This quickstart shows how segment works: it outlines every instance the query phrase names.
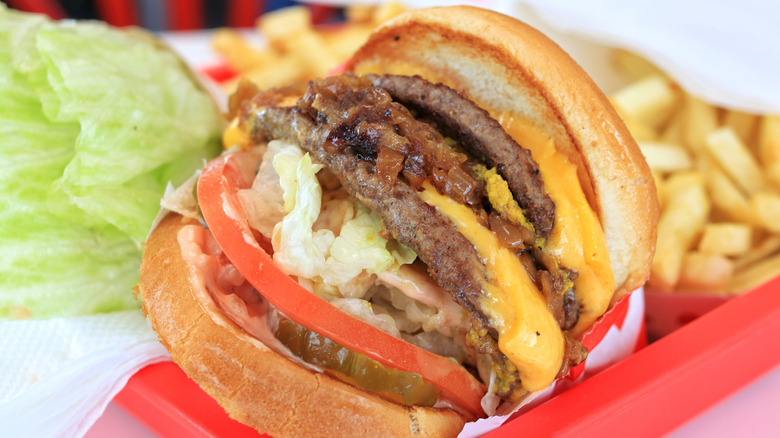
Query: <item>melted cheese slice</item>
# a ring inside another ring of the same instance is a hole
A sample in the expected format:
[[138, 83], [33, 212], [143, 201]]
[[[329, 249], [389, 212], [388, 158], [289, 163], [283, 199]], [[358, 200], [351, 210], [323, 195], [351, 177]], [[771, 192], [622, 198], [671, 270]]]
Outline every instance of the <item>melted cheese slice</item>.
[[555, 220], [551, 234], [547, 241], [544, 251], [556, 259], [560, 265], [577, 271], [578, 276], [574, 281], [574, 291], [582, 307], [577, 325], [570, 331], [574, 337], [580, 337], [607, 309], [614, 291], [614, 282], [604, 234], [599, 218], [590, 206], [581, 188], [576, 166], [570, 162], [566, 155], [556, 150], [553, 140], [542, 133], [528, 121], [510, 114], [496, 117], [509, 135], [531, 152], [534, 159], [539, 165], [545, 188], [556, 206]]
[[234, 146], [239, 146], [243, 148], [249, 148], [253, 144], [247, 132], [240, 127], [240, 121], [238, 117], [235, 117], [230, 123], [223, 133], [222, 140], [224, 149], [229, 149]]
[[471, 209], [440, 194], [432, 187], [427, 186], [420, 196], [422, 200], [433, 206], [453, 223], [458, 231], [474, 244], [480, 256], [484, 260], [489, 281], [483, 285], [485, 294], [480, 304], [499, 334], [499, 349], [517, 366], [525, 390], [534, 391], [544, 389], [554, 381], [562, 364], [564, 349], [563, 334], [548, 308], [543, 297], [516, 256], [500, 244], [497, 238], [491, 231], [479, 224], [475, 215]]

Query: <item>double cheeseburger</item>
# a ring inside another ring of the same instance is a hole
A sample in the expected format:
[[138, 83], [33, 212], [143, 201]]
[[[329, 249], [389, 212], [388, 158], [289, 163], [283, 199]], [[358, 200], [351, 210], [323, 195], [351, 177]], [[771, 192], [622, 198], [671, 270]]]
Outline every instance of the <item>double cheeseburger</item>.
[[470, 7], [417, 9], [381, 26], [345, 65], [342, 73], [295, 87], [262, 91], [245, 82], [229, 100], [231, 126], [225, 132], [226, 153], [206, 165], [197, 181], [197, 200], [186, 201], [191, 188], [178, 191], [172, 212], [157, 226], [146, 242], [139, 289], [144, 311], [175, 362], [234, 418], [270, 435], [456, 435], [465, 422], [489, 415], [551, 385], [588, 355], [581, 338], [615, 302], [645, 282], [654, 247], [658, 209], [653, 180], [638, 148], [603, 94], [571, 58], [539, 32], [507, 16]]

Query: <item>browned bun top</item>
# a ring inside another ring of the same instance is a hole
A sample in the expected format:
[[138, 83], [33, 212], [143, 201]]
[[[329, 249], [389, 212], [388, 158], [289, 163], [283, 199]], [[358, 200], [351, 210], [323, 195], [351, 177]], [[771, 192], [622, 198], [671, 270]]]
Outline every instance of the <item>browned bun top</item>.
[[141, 280], [138, 288], [144, 312], [175, 363], [221, 405], [231, 417], [260, 431], [276, 437], [297, 436], [455, 436], [463, 428], [464, 420], [453, 411], [431, 408], [405, 407], [370, 394], [326, 375], [307, 370], [272, 350], [239, 327], [199, 290], [190, 276], [177, 239], [178, 232], [186, 225], [200, 226], [196, 222], [172, 213], [167, 216], [153, 232], [147, 241], [141, 268]]
[[413, 10], [381, 26], [348, 62], [345, 69], [357, 73], [417, 74], [431, 81], [443, 83], [459, 91], [496, 117], [506, 113], [519, 114], [554, 140], [556, 149], [565, 152], [578, 167], [578, 176], [590, 204], [599, 217], [604, 230], [615, 282], [614, 300], [642, 285], [647, 278], [656, 240], [655, 228], [659, 212], [653, 179], [639, 148], [607, 99], [586, 73], [557, 45], [535, 29], [515, 19], [492, 11], [465, 6]]

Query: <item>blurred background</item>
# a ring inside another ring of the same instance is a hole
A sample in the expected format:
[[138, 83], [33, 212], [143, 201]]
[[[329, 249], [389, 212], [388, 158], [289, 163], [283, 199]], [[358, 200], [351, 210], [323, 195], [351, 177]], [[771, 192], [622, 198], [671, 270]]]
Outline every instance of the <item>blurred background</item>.
[[[139, 26], [154, 31], [179, 31], [225, 27], [244, 28], [253, 27], [257, 18], [263, 13], [298, 4], [290, 0], [60, 0], [4, 0], [9, 7], [28, 12], [43, 13], [55, 19], [71, 18], [78, 19], [99, 19], [115, 26]], [[313, 23], [318, 24], [341, 20], [342, 16], [341, 8], [322, 5], [310, 5]]]

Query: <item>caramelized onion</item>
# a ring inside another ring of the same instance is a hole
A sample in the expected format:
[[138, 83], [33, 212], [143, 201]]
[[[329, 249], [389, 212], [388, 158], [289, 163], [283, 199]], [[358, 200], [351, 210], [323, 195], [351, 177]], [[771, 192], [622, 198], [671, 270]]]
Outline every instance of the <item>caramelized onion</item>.
[[376, 171], [380, 178], [390, 185], [394, 184], [397, 177], [403, 166], [404, 156], [401, 152], [388, 148], [384, 148], [379, 151], [376, 164]]
[[489, 219], [490, 228], [502, 243], [508, 247], [514, 249], [519, 249], [533, 246], [535, 239], [534, 233], [530, 230], [518, 224], [513, 223], [496, 212], [491, 212]]

